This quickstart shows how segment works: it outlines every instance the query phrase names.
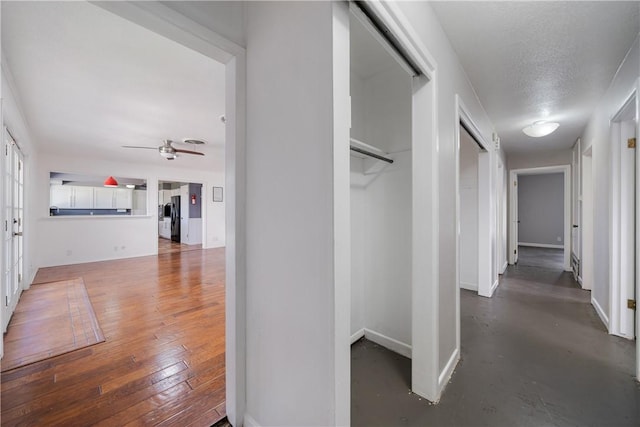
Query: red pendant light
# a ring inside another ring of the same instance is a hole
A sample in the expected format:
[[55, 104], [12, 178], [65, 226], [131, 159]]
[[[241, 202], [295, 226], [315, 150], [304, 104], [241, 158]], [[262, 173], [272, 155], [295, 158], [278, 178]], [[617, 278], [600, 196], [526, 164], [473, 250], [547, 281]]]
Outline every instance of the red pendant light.
[[109, 176], [104, 182], [104, 186], [107, 187], [118, 187], [118, 183], [113, 176]]

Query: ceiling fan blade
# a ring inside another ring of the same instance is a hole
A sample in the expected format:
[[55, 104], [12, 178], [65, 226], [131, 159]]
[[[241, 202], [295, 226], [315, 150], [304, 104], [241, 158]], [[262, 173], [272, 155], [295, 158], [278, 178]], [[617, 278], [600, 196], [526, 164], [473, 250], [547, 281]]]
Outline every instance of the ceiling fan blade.
[[124, 145], [126, 146], [122, 146], [122, 148], [132, 148], [145, 149], [149, 149], [158, 150], [158, 148], [156, 147], [138, 146], [132, 146]]
[[179, 153], [183, 153], [197, 155], [204, 156], [204, 153], [188, 150], [186, 150], [174, 148], [175, 152]]

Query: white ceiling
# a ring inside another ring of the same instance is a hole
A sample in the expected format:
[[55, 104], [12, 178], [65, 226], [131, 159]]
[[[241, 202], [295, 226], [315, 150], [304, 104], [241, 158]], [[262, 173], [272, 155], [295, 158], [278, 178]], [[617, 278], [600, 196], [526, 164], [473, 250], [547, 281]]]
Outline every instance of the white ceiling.
[[[214, 156], [220, 156], [224, 146], [224, 124], [217, 118], [224, 114], [224, 65], [110, 13], [94, 5], [83, 2], [10, 2], [2, 1], [2, 50], [14, 80], [18, 98], [33, 138], [43, 152], [60, 152], [123, 161], [202, 169], [210, 168]], [[205, 146], [178, 144], [183, 148], [205, 152], [205, 156], [182, 155], [174, 161], [167, 161], [151, 150], [123, 149], [121, 145], [160, 146], [163, 139], [180, 140], [184, 138], [202, 139], [209, 143]]]
[[[459, 57], [478, 96], [501, 138], [501, 143], [507, 152], [529, 152], [541, 150], [570, 148], [580, 135], [590, 115], [612, 80], [616, 71], [638, 34], [640, 6], [638, 2], [528, 1], [508, 2], [458, 1], [452, 2], [432, 2], [432, 6]], [[539, 138], [526, 137], [521, 129], [537, 120], [558, 121], [560, 128], [550, 136]]]

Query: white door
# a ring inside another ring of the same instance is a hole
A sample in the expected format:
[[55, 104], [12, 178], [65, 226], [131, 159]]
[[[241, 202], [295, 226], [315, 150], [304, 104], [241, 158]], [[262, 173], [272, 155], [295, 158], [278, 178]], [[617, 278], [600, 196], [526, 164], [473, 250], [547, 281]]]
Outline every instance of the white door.
[[3, 241], [5, 258], [3, 264], [4, 299], [3, 304], [3, 331], [6, 331], [10, 318], [16, 306], [22, 289], [23, 271], [24, 184], [24, 174], [22, 154], [6, 129], [4, 134], [5, 152], [4, 203], [5, 208], [4, 219], [4, 228]]

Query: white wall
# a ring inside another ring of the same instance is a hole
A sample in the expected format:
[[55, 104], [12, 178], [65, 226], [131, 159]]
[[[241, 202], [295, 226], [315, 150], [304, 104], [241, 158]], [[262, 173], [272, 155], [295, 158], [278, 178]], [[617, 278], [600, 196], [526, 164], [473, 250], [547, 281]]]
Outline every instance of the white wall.
[[[336, 273], [344, 267], [334, 257], [334, 227], [343, 226], [334, 222], [334, 143], [334, 70], [340, 66], [339, 78], [344, 73], [348, 82], [348, 49], [345, 62], [334, 63], [334, 31], [346, 31], [348, 23], [335, 19], [334, 12], [346, 5], [326, 2], [255, 3], [247, 4], [247, 53], [246, 234], [246, 314], [246, 360], [247, 418], [259, 425], [340, 425], [349, 423], [349, 355], [348, 316], [341, 325], [335, 322], [343, 314], [341, 304], [349, 301], [349, 294], [344, 299], [340, 291], [349, 292], [348, 285], [337, 289]], [[348, 154], [348, 126], [345, 122], [342, 144], [345, 160]], [[348, 164], [345, 164], [346, 174], [344, 185], [348, 183]], [[348, 47], [346, 37], [339, 42]]]
[[[224, 171], [210, 172], [182, 169], [157, 165], [131, 164], [94, 159], [74, 158], [72, 154], [58, 155], [45, 153], [32, 166], [37, 170], [33, 185], [36, 198], [34, 208], [29, 214], [34, 221], [39, 243], [35, 249], [35, 253], [31, 267], [34, 271], [42, 267], [157, 254], [158, 221], [157, 217], [158, 195], [157, 184], [159, 180], [166, 181], [197, 182], [203, 183], [206, 194], [211, 194], [213, 185], [220, 186], [224, 185]], [[142, 217], [112, 217], [108, 218], [50, 217], [48, 212], [49, 200], [49, 175], [51, 171], [76, 173], [99, 174], [147, 179], [147, 215]], [[210, 197], [203, 204], [203, 215], [207, 217], [206, 242], [205, 247], [224, 247], [224, 203], [213, 203]]]
[[[400, 2], [396, 4], [407, 18], [421, 41], [433, 57], [437, 66], [437, 129], [439, 177], [439, 272], [438, 295], [439, 317], [438, 325], [439, 331], [439, 355], [437, 363], [440, 371], [444, 372], [451, 367], [458, 350], [456, 319], [457, 289], [455, 264], [457, 227], [456, 218], [455, 141], [455, 133], [457, 125], [455, 118], [455, 94], [459, 95], [486, 141], [492, 141], [493, 126], [478, 99], [457, 57], [428, 2]], [[495, 228], [495, 222], [491, 221], [489, 227]], [[491, 274], [497, 278], [497, 270]], [[446, 384], [440, 384], [441, 389]]]
[[566, 150], [559, 150], [537, 153], [511, 153], [507, 155], [508, 170], [518, 169], [535, 168], [540, 167], [566, 165], [571, 164], [572, 160], [572, 152], [571, 148]]
[[479, 229], [478, 216], [478, 161], [479, 147], [465, 129], [461, 127], [460, 136], [460, 179], [459, 183], [460, 189], [460, 284], [463, 289], [478, 291], [478, 252], [479, 244], [478, 233]]
[[609, 318], [610, 312], [610, 282], [609, 278], [610, 248], [610, 232], [611, 176], [610, 166], [611, 158], [610, 126], [609, 121], [620, 108], [635, 88], [640, 71], [640, 60], [638, 39], [636, 39], [611, 84], [592, 115], [584, 130], [581, 140], [583, 153], [591, 147], [592, 151], [593, 215], [593, 241], [594, 255], [592, 301], [601, 309], [604, 316]]
[[561, 172], [552, 174], [532, 175], [523, 175], [518, 177], [518, 215], [519, 225], [518, 236], [519, 244], [527, 245], [528, 244], [564, 247], [564, 176]]

